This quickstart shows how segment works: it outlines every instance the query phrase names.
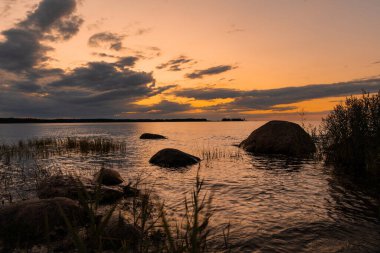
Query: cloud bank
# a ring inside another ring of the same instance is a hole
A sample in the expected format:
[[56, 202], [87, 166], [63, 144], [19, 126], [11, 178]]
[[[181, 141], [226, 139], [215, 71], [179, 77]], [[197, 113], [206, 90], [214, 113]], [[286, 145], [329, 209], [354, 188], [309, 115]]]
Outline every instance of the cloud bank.
[[[173, 92], [174, 95], [182, 97], [204, 100], [234, 98], [235, 100], [225, 106], [229, 109], [248, 110], [279, 110], [275, 105], [285, 105], [314, 99], [331, 97], [344, 96], [355, 94], [359, 94], [363, 91], [370, 92], [376, 92], [380, 90], [380, 78], [374, 79], [357, 80], [330, 84], [326, 84], [310, 85], [298, 87], [288, 87], [275, 89], [261, 90], [242, 90], [223, 88], [194, 88], [184, 89]], [[282, 110], [286, 109], [288, 110], [293, 108], [284, 108], [286, 107], [280, 109]]]
[[[0, 45], [0, 74], [2, 78], [0, 84], [0, 117], [18, 117], [110, 117], [123, 112], [127, 106], [133, 107], [137, 100], [162, 93], [173, 86], [156, 87], [153, 73], [132, 70], [139, 58], [135, 56], [113, 57], [115, 62], [90, 62], [69, 70], [48, 67], [49, 58], [46, 53], [55, 49], [45, 44], [50, 41], [56, 42], [68, 40], [77, 34], [84, 20], [75, 14], [77, 4], [75, 0], [43, 0], [27, 16], [12, 28], [1, 32], [5, 39]], [[109, 33], [102, 33], [92, 37], [92, 44], [107, 42], [116, 51], [122, 49], [121, 36]]]

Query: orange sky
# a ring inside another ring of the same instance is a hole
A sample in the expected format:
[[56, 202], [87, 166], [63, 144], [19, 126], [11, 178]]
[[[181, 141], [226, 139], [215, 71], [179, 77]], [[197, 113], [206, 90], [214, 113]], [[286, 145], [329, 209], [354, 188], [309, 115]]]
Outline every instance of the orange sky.
[[[78, 33], [68, 41], [49, 43], [56, 50], [49, 52], [49, 66], [69, 70], [92, 61], [104, 61], [113, 62], [114, 58], [101, 58], [93, 53], [105, 53], [116, 56], [125, 56], [141, 54], [143, 58], [136, 63], [135, 70], [153, 72], [157, 86], [178, 85], [176, 89], [208, 86], [246, 90], [264, 90], [292, 86], [302, 86], [312, 84], [328, 84], [378, 76], [380, 70], [380, 38], [380, 1], [374, 0], [283, 0], [279, 1], [231, 0], [142, 0], [136, 1], [114, 0], [84, 0], [78, 5], [77, 12], [85, 21]], [[0, 30], [10, 29], [15, 23], [24, 18], [40, 0], [27, 0], [9, 1], [5, 0], [0, 3]], [[147, 97], [135, 102], [144, 105], [155, 104], [162, 100], [175, 101], [181, 103], [189, 103], [196, 108], [230, 102], [233, 98], [204, 101], [178, 97], [168, 92], [151, 97]], [[92, 35], [101, 32], [110, 32], [122, 36], [123, 49], [118, 51], [110, 49], [105, 45], [96, 48], [88, 46], [88, 40]], [[288, 104], [299, 108], [285, 111], [294, 112], [301, 109], [312, 112], [323, 112], [332, 108], [335, 103], [343, 98], [331, 97]], [[186, 56], [194, 61], [183, 70], [174, 72], [155, 68], [159, 65], [180, 56]], [[233, 66], [231, 70], [215, 75], [210, 75], [200, 79], [188, 79], [185, 75], [196, 70], [200, 70], [219, 65]], [[259, 109], [249, 113], [262, 113]]]

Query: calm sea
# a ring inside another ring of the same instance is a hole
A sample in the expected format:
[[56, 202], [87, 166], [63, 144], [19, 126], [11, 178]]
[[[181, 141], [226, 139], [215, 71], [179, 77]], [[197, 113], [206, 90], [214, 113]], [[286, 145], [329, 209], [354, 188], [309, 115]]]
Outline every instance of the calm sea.
[[[77, 158], [57, 157], [54, 161], [54, 165], [80, 172], [100, 167], [107, 162], [113, 164], [127, 178], [143, 177], [147, 184], [152, 185], [159, 198], [164, 200], [172, 214], [180, 213], [184, 210], [183, 199], [192, 189], [198, 166], [178, 171], [169, 170], [150, 165], [148, 161], [153, 154], [163, 148], [177, 148], [189, 153], [200, 156], [209, 156], [200, 164], [200, 175], [204, 178], [207, 191], [213, 194], [213, 203], [216, 211], [211, 224], [217, 229], [222, 229], [227, 223], [231, 223], [231, 241], [236, 252], [380, 252], [380, 209], [379, 200], [362, 188], [355, 185], [348, 179], [338, 176], [320, 161], [291, 159], [283, 157], [275, 157], [255, 156], [248, 154], [234, 146], [244, 139], [255, 129], [266, 122], [194, 122], [190, 123], [122, 123], [82, 124], [10, 124], [0, 125], [0, 143], [10, 143], [33, 138], [77, 136], [105, 136], [124, 141], [128, 144], [128, 154], [122, 156], [92, 157]], [[168, 140], [140, 140], [139, 137], [144, 131], [168, 136]], [[318, 122], [306, 122], [314, 125]]]

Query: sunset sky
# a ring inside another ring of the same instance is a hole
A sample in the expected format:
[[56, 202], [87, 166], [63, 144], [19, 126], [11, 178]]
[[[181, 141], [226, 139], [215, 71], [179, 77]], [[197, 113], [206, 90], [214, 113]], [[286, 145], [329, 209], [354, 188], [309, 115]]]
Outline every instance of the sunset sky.
[[318, 119], [347, 95], [359, 94], [364, 90], [375, 93], [380, 87], [380, 1], [375, 0], [140, 0], [0, 0], [0, 117], [83, 118], [162, 118], [205, 117], [211, 119], [219, 119], [223, 117], [244, 117], [250, 119], [297, 118], [301, 110], [311, 119]]

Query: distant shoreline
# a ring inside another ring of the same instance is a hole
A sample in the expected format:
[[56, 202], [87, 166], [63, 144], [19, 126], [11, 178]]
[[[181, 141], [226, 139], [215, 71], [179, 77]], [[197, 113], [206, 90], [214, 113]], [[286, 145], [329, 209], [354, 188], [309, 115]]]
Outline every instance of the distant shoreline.
[[138, 122], [210, 122], [209, 120], [202, 118], [196, 118], [174, 119], [47, 119], [27, 118], [0, 118], [0, 124], [15, 124], [38, 123], [126, 123], [131, 122], [129, 123]]

